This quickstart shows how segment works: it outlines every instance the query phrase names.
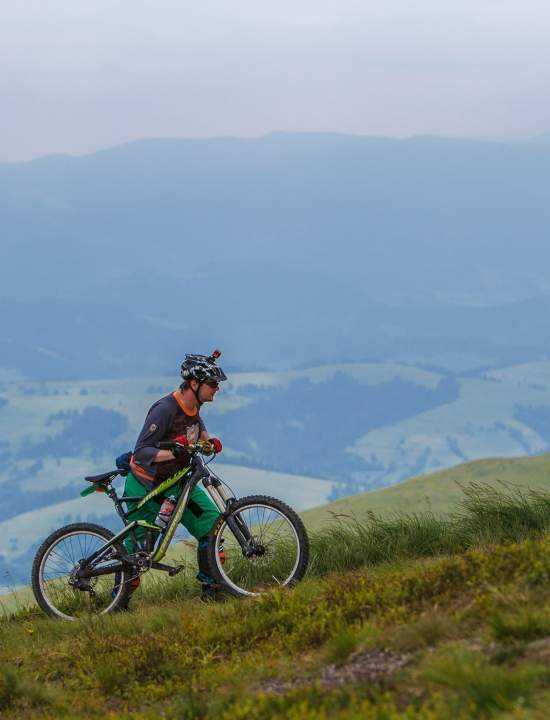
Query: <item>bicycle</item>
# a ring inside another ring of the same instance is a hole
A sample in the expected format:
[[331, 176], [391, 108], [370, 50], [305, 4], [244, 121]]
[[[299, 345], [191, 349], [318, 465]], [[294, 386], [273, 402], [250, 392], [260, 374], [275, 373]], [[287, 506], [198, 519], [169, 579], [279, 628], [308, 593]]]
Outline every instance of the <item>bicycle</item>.
[[[190, 455], [189, 465], [154, 488], [143, 497], [119, 496], [112, 483], [119, 476], [125, 476], [127, 471], [120, 468], [84, 479], [92, 484], [80, 493], [85, 496], [97, 491], [106, 493], [125, 526], [116, 534], [97, 524], [84, 522], [69, 524], [53, 532], [38, 549], [32, 568], [32, 588], [38, 604], [45, 613], [54, 618], [73, 620], [91, 614], [106, 614], [125, 607], [131, 592], [131, 582], [150, 569], [164, 571], [173, 576], [184, 570], [185, 564], [175, 566], [162, 563], [194, 488], [201, 482], [221, 513], [208, 535], [207, 558], [210, 574], [225, 592], [236, 597], [256, 596], [276, 587], [291, 586], [304, 577], [309, 559], [309, 540], [301, 519], [288, 505], [272, 497], [253, 495], [237, 499], [223, 481], [209, 467], [203, 456], [213, 456], [215, 450], [208, 441], [200, 441], [184, 448]], [[130, 520], [131, 513], [153, 498], [160, 498], [179, 484], [182, 489], [166, 528], [141, 520]], [[157, 448], [171, 450], [184, 447], [175, 442], [158, 442]], [[145, 536], [139, 541], [134, 534], [137, 527], [145, 528]], [[130, 537], [135, 552], [128, 553], [123, 543]], [[124, 509], [124, 503], [138, 503], [129, 512]]]

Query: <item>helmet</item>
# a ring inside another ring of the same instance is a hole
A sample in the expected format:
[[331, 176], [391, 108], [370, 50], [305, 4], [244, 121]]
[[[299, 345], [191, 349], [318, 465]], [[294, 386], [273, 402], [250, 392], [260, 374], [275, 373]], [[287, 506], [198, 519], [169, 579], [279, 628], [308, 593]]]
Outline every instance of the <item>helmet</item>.
[[185, 359], [181, 365], [181, 376], [185, 382], [195, 379], [200, 383], [209, 382], [221, 382], [227, 380], [227, 377], [222, 369], [216, 365], [216, 360], [221, 356], [221, 352], [217, 350], [210, 356], [191, 354], [186, 354]]

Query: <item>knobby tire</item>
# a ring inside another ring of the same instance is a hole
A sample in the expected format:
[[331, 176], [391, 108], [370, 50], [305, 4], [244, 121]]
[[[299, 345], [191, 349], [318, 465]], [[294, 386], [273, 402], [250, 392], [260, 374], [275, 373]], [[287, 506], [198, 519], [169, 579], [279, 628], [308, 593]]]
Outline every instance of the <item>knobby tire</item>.
[[[44, 576], [44, 569], [48, 560], [58, 548], [63, 548], [62, 542], [72, 537], [77, 538], [93, 537], [106, 541], [114, 537], [114, 533], [106, 528], [93, 523], [73, 523], [58, 529], [48, 536], [37, 551], [32, 568], [32, 589], [37, 602], [41, 609], [52, 618], [68, 620], [74, 620], [87, 614], [106, 614], [124, 608], [131, 593], [130, 582], [132, 578], [129, 570], [120, 570], [100, 577], [105, 578], [112, 578], [113, 586], [111, 600], [104, 609], [94, 613], [92, 609], [88, 612], [84, 611], [80, 616], [70, 614], [57, 605], [62, 603], [54, 598], [66, 593], [66, 605], [70, 605], [71, 596], [76, 604], [86, 602], [85, 597], [79, 597], [78, 593], [86, 593], [86, 590], [78, 590], [71, 587], [68, 582], [68, 575], [63, 575], [63, 562], [59, 561], [59, 578], [47, 580]], [[124, 548], [120, 542], [113, 546], [118, 554], [124, 554]], [[48, 591], [48, 581], [52, 585]], [[69, 567], [70, 563], [68, 560], [65, 566]], [[53, 582], [59, 584], [53, 588]]]
[[[309, 539], [301, 518], [285, 503], [272, 497], [260, 495], [252, 495], [240, 499], [232, 504], [230, 515], [239, 516], [252, 524], [251, 531], [253, 536], [261, 538], [262, 518], [269, 516], [275, 517], [274, 528], [279, 528], [278, 533], [272, 533], [274, 539], [267, 543], [265, 555], [261, 557], [245, 558], [223, 514], [216, 522], [209, 536], [207, 557], [211, 575], [235, 596], [256, 596], [277, 587], [293, 585], [304, 577], [308, 565], [309, 555]], [[277, 566], [276, 552], [281, 549], [281, 561], [286, 567]], [[225, 557], [225, 563], [221, 560], [220, 551], [223, 546]], [[229, 548], [231, 556], [227, 557]]]

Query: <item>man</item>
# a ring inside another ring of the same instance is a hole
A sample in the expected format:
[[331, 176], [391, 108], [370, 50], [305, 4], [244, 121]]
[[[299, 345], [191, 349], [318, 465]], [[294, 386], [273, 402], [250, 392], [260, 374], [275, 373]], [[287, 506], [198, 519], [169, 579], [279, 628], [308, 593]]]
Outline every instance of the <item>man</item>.
[[[138, 438], [130, 462], [130, 471], [127, 475], [124, 494], [128, 496], [144, 496], [154, 487], [189, 464], [189, 454], [183, 450], [176, 453], [170, 450], [159, 450], [156, 445], [159, 441], [177, 441], [187, 445], [210, 438], [199, 412], [203, 403], [212, 402], [219, 388], [219, 383], [227, 380], [225, 373], [216, 363], [221, 353], [216, 351], [210, 356], [187, 354], [181, 366], [182, 383], [176, 391], [158, 400], [150, 409]], [[207, 536], [219, 515], [219, 511], [208, 495], [197, 486], [192, 493], [181, 522], [198, 541], [198, 558], [199, 572], [197, 577], [203, 586], [202, 599], [215, 599], [216, 593], [215, 580], [209, 575], [206, 560]], [[153, 523], [159, 511], [159, 500], [153, 499], [130, 515], [130, 520], [141, 519]], [[139, 527], [135, 534], [139, 541], [145, 536], [145, 530]], [[126, 549], [130, 552], [135, 552], [132, 541], [126, 541]], [[221, 442], [213, 437], [211, 441], [221, 452]], [[180, 490], [169, 489], [168, 495], [178, 497]], [[133, 592], [139, 585], [139, 577], [132, 582]], [[128, 503], [128, 510], [132, 510], [138, 503]]]

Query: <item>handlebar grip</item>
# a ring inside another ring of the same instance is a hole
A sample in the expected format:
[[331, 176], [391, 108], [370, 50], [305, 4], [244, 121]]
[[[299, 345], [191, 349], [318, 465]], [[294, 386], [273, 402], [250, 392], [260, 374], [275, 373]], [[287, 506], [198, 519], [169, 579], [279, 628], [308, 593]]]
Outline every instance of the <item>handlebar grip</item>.
[[159, 449], [173, 450], [177, 445], [178, 444], [172, 441], [160, 441], [162, 442], [158, 442], [154, 445]]

